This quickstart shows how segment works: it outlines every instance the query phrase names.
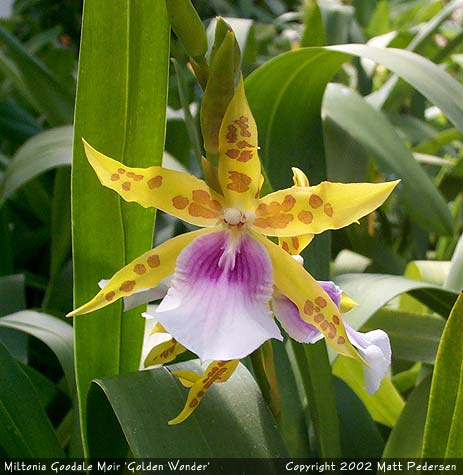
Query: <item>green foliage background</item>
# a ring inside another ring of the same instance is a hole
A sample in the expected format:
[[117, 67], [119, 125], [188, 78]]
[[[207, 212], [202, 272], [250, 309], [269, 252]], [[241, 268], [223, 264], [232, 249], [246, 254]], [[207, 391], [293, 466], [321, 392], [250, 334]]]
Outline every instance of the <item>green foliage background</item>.
[[[195, 414], [181, 426], [169, 427], [166, 422], [178, 413], [187, 394], [164, 368], [138, 372], [144, 329], [139, 309], [123, 315], [120, 303], [73, 322], [63, 318], [75, 303], [80, 304], [95, 293], [99, 281], [151, 246], [188, 229], [187, 225], [159, 213], [153, 239], [154, 214], [127, 204], [100, 186], [85, 162], [80, 140], [83, 136], [100, 149], [134, 167], [161, 163], [199, 175], [201, 150], [199, 111], [202, 93], [190, 69], [187, 52], [169, 28], [164, 2], [119, 0], [15, 1], [9, 18], [0, 19], [0, 403], [0, 456], [17, 457], [99, 456], [180, 457], [420, 457], [463, 457], [461, 441], [463, 401], [463, 319], [461, 298], [456, 300], [463, 285], [462, 193], [463, 187], [463, 92], [463, 1], [421, 0], [284, 1], [280, 0], [194, 1], [212, 42], [216, 15], [223, 16], [233, 28], [241, 48], [246, 91], [259, 128], [262, 161], [267, 177], [266, 191], [291, 185], [291, 165], [304, 169], [313, 184], [327, 178], [332, 181], [378, 181], [402, 178], [401, 186], [381, 209], [356, 225], [317, 237], [304, 256], [307, 268], [317, 279], [333, 279], [361, 305], [345, 316], [353, 328], [367, 330], [382, 328], [390, 335], [393, 353], [391, 372], [375, 395], [369, 396], [363, 388], [361, 368], [354, 362], [328, 353], [323, 342], [308, 346], [289, 341], [269, 344], [244, 362], [230, 381], [211, 390]], [[173, 363], [198, 369], [195, 361]], [[75, 242], [71, 260], [71, 225]]]

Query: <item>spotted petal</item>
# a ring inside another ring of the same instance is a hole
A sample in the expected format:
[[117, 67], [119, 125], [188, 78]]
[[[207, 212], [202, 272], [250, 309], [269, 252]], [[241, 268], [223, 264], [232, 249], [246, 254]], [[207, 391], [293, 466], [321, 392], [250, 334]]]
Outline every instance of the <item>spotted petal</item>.
[[269, 306], [273, 288], [273, 279], [271, 263], [267, 252], [263, 246], [248, 234], [239, 232], [235, 236], [231, 231], [225, 230], [199, 237], [183, 250], [178, 257], [171, 288], [153, 316], [158, 320], [175, 339], [202, 359], [229, 360], [245, 357], [270, 338], [282, 339], [279, 329], [273, 319]]
[[243, 81], [241, 80], [225, 114], [219, 133], [219, 157], [218, 176], [221, 187], [224, 193], [225, 206], [240, 208], [243, 212], [254, 208], [260, 185], [260, 163], [257, 151], [258, 147], [257, 127], [245, 96]]
[[323, 182], [318, 185], [309, 187], [293, 187], [272, 193], [260, 199], [256, 211], [253, 225], [256, 232], [270, 236], [289, 237], [304, 235], [308, 233], [317, 234], [330, 229], [338, 229], [354, 222], [376, 209], [386, 200], [399, 181], [393, 181], [379, 184], [365, 183], [356, 183], [350, 184]]
[[68, 314], [68, 316], [73, 316], [88, 313], [104, 307], [112, 303], [122, 297], [127, 297], [140, 291], [145, 289], [154, 288], [165, 278], [174, 272], [176, 258], [182, 249], [198, 237], [204, 234], [213, 232], [216, 228], [209, 228], [177, 236], [167, 241], [142, 255], [120, 270], [113, 276], [93, 299]]
[[363, 362], [362, 358], [349, 341], [344, 326], [339, 309], [330, 297], [311, 275], [291, 256], [269, 240], [256, 234], [257, 239], [263, 244], [269, 253], [275, 274], [275, 284], [279, 291], [289, 298], [298, 308], [301, 318], [318, 329], [325, 337], [328, 344], [337, 352]]
[[173, 215], [187, 222], [204, 227], [216, 225], [222, 209], [222, 197], [208, 186], [205, 182], [189, 174], [156, 166], [147, 168], [130, 168], [113, 159], [106, 156], [96, 150], [84, 141], [85, 152], [101, 183], [105, 186], [115, 191], [125, 200], [129, 202], [136, 202], [144, 207], [154, 207]]

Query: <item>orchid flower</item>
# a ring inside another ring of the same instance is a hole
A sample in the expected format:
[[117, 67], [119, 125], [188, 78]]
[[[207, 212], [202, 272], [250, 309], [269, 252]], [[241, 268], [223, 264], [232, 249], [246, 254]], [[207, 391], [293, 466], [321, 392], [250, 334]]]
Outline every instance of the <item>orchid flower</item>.
[[[311, 275], [284, 250], [266, 237], [271, 236], [280, 238], [307, 239], [307, 235], [347, 226], [379, 207], [391, 193], [398, 181], [377, 184], [365, 183], [348, 184], [323, 182], [315, 186], [295, 186], [260, 197], [261, 176], [256, 125], [245, 96], [242, 79], [224, 115], [219, 134], [219, 157], [217, 169], [209, 164], [204, 171], [209, 176], [216, 174], [217, 179], [212, 188], [206, 182], [184, 173], [155, 166], [147, 168], [130, 168], [102, 154], [84, 141], [86, 155], [102, 184], [114, 190], [126, 201], [134, 201], [145, 207], [155, 207], [203, 229], [177, 236], [147, 252], [117, 272], [97, 294], [94, 298], [68, 315], [72, 316], [83, 314], [102, 308], [120, 298], [129, 296], [141, 290], [152, 289], [168, 276], [173, 275], [170, 287], [154, 316], [175, 341], [205, 360], [223, 363], [226, 371], [216, 372], [213, 381], [224, 381], [233, 370], [234, 361], [245, 357], [270, 338], [283, 339], [270, 309], [274, 286], [297, 307], [300, 318], [317, 329], [336, 352], [363, 361], [362, 357], [351, 342], [337, 305]], [[193, 381], [193, 386], [199, 382], [205, 387], [210, 381]]]

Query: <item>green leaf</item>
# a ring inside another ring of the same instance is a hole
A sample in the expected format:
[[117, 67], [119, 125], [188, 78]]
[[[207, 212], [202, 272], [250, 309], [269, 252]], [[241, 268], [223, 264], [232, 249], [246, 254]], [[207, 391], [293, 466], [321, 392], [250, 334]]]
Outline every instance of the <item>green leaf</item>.
[[357, 396], [363, 403], [374, 420], [389, 427], [393, 427], [395, 425], [404, 405], [404, 401], [388, 377], [384, 378], [378, 390], [372, 395], [368, 394], [364, 386], [364, 377], [362, 364], [354, 360], [342, 356], [338, 356], [333, 366], [333, 374], [344, 381], [354, 391]]
[[438, 347], [445, 323], [443, 318], [427, 314], [413, 313], [394, 310], [383, 309], [375, 313], [362, 328], [365, 331], [380, 328], [386, 332], [390, 338], [391, 342], [392, 352], [394, 358], [410, 361], [419, 361], [431, 364], [434, 363]]
[[[413, 261], [408, 263], [404, 273], [404, 276], [411, 279], [428, 282], [440, 286], [447, 288], [444, 284], [450, 265], [449, 261]], [[406, 295], [401, 295], [399, 306], [400, 310], [417, 313], [428, 313], [426, 306], [416, 301], [413, 297]]]
[[[409, 216], [424, 228], [439, 234], [451, 234], [453, 227], [452, 218], [446, 202], [441, 194], [427, 174], [423, 170], [383, 114], [367, 103], [360, 95], [348, 88], [337, 84], [329, 84], [325, 94], [323, 104], [323, 109], [329, 119], [333, 121], [368, 150], [382, 172], [396, 176], [402, 180], [399, 189], [401, 204], [408, 210]], [[420, 196], [427, 204], [426, 208], [416, 200], [416, 196]]]
[[457, 294], [428, 283], [415, 281], [399, 276], [386, 275], [380, 274], [346, 274], [335, 278], [336, 283], [352, 298], [360, 305], [348, 312], [349, 324], [356, 329], [361, 328], [368, 320], [373, 315], [384, 305], [391, 300], [401, 294], [408, 292], [433, 310], [445, 316], [450, 311], [457, 296]]
[[35, 135], [26, 142], [18, 149], [6, 171], [0, 191], [0, 204], [6, 199], [32, 179], [54, 168], [71, 165], [72, 159], [72, 126], [64, 126], [44, 131]]
[[[213, 385], [200, 405], [186, 421], [176, 426], [168, 426], [167, 422], [182, 410], [188, 391], [164, 368], [127, 374], [96, 380], [92, 384], [88, 399], [89, 417], [88, 421], [90, 449], [91, 457], [124, 456], [127, 452], [127, 444], [134, 456], [147, 458], [170, 457], [223, 457], [256, 458], [286, 457], [286, 451], [272, 415], [264, 402], [256, 384], [244, 366], [240, 365], [227, 383]], [[174, 367], [198, 371], [198, 362], [189, 362]]]
[[17, 458], [41, 458], [45, 457], [54, 458], [64, 457], [64, 453], [59, 445], [55, 432], [42, 407], [37, 394], [31, 382], [3, 345], [0, 343], [0, 448], [8, 457]]
[[423, 443], [422, 458], [452, 458], [463, 457], [463, 440], [461, 436], [463, 432], [463, 348], [462, 344], [463, 338], [463, 294], [460, 294], [447, 321], [438, 351], [432, 380], [429, 404], [426, 420]]
[[[164, 2], [122, 0], [118, 2], [85, 2], [84, 9], [77, 94], [72, 186], [74, 278], [74, 305], [79, 306], [94, 296], [98, 290], [98, 280], [108, 278], [127, 263], [151, 247], [154, 213], [135, 204], [122, 202], [116, 193], [102, 187], [86, 159], [81, 140], [85, 139], [100, 151], [130, 166], [144, 167], [161, 164], [164, 141], [167, 86], [169, 26]], [[84, 449], [88, 449], [86, 442], [86, 395], [92, 379], [139, 369], [144, 323], [140, 308], [122, 314], [122, 302], [118, 302], [88, 316], [78, 317], [74, 320], [75, 330], [76, 372], [83, 433]]]
[[25, 287], [24, 275], [20, 274], [0, 277], [0, 316], [6, 315], [23, 309], [26, 306], [25, 301], [25, 294], [24, 285]]
[[0, 328], [6, 328], [15, 330], [32, 336], [40, 340], [51, 349], [59, 361], [63, 370], [71, 395], [75, 392], [74, 355], [73, 357], [73, 330], [71, 326], [58, 318], [36, 311], [25, 310], [8, 315], [0, 318]]
[[326, 44], [325, 29], [320, 8], [316, 0], [312, 0], [305, 2], [304, 7], [305, 11], [304, 28], [303, 34], [301, 40], [301, 47], [322, 46]]
[[13, 61], [21, 77], [21, 80], [30, 96], [32, 97], [40, 112], [46, 114], [51, 125], [59, 125], [71, 123], [73, 116], [73, 109], [74, 99], [72, 93], [67, 90], [55, 77], [43, 63], [26, 49], [17, 39], [0, 26], [0, 40], [6, 47], [10, 57]]
[[409, 396], [406, 404], [398, 420], [389, 437], [383, 453], [383, 458], [419, 458], [421, 454], [422, 441], [428, 403], [431, 379], [426, 377], [413, 391]]
[[384, 446], [384, 442], [376, 425], [365, 407], [349, 386], [339, 379], [335, 378], [335, 383], [337, 406], [341, 429], [341, 444], [343, 457], [348, 458], [371, 458], [380, 457]]

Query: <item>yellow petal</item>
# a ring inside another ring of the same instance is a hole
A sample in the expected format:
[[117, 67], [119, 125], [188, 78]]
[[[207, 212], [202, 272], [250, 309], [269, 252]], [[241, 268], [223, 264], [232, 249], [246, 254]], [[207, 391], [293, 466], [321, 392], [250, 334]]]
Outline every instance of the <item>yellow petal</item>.
[[348, 184], [324, 182], [312, 187], [294, 187], [278, 191], [261, 198], [256, 210], [253, 226], [256, 232], [270, 236], [288, 237], [302, 235], [310, 233], [317, 234], [330, 229], [338, 229], [354, 222], [379, 207], [388, 197], [400, 180], [380, 184], [364, 183], [356, 183]]
[[199, 404], [206, 392], [213, 383], [217, 382], [221, 383], [227, 381], [231, 376], [235, 370], [240, 360], [231, 360], [229, 361], [213, 361], [207, 368], [202, 378], [197, 380], [191, 388], [185, 405], [181, 413], [175, 418], [168, 422], [169, 425], [175, 425], [180, 423], [189, 417]]
[[256, 124], [251, 112], [245, 95], [243, 82], [241, 78], [235, 94], [230, 103], [225, 114], [219, 133], [219, 156], [218, 177], [224, 194], [226, 207], [235, 207], [240, 208], [244, 211], [253, 209], [259, 192], [260, 178], [260, 163], [258, 155], [258, 140]]
[[150, 333], [150, 335], [153, 335], [157, 333], [167, 333], [166, 329], [158, 322], [157, 322], [152, 329]]
[[293, 175], [293, 181], [295, 186], [304, 187], [309, 187], [309, 180], [307, 176], [305, 175], [303, 171], [296, 167], [292, 167]]
[[172, 375], [176, 376], [184, 387], [191, 388], [195, 383], [201, 379], [201, 375], [193, 371], [183, 370], [172, 371]]
[[254, 236], [264, 245], [269, 253], [274, 271], [275, 286], [293, 302], [297, 305], [301, 318], [319, 329], [323, 334], [328, 344], [338, 353], [363, 361], [358, 353], [351, 344], [347, 336], [339, 309], [311, 275], [297, 262], [291, 256], [269, 240], [261, 236]]
[[176, 339], [171, 338], [171, 339], [161, 343], [152, 348], [146, 357], [144, 363], [144, 367], [160, 364], [164, 364], [172, 361], [180, 354], [185, 352], [186, 348], [175, 340]]
[[313, 234], [306, 234], [304, 235], [288, 237], [279, 237], [279, 246], [288, 253], [292, 255], [297, 255], [301, 253], [310, 243], [313, 239], [315, 235]]
[[341, 296], [340, 307], [341, 313], [345, 313], [349, 312], [352, 308], [358, 307], [358, 303], [353, 300], [353, 299], [343, 292]]
[[178, 236], [167, 241], [155, 248], [145, 253], [117, 272], [93, 299], [68, 314], [67, 316], [72, 316], [84, 314], [105, 307], [120, 298], [129, 296], [138, 290], [153, 288], [163, 279], [174, 272], [176, 260], [178, 255], [185, 246], [201, 235], [216, 231], [218, 228], [208, 228]]
[[136, 202], [144, 207], [156, 207], [187, 222], [204, 227], [216, 225], [222, 209], [222, 197], [217, 193], [207, 186], [205, 182], [188, 174], [155, 166], [147, 168], [130, 168], [104, 155], [93, 148], [84, 140], [84, 146], [87, 157], [102, 184], [115, 191], [125, 200], [129, 202]]

